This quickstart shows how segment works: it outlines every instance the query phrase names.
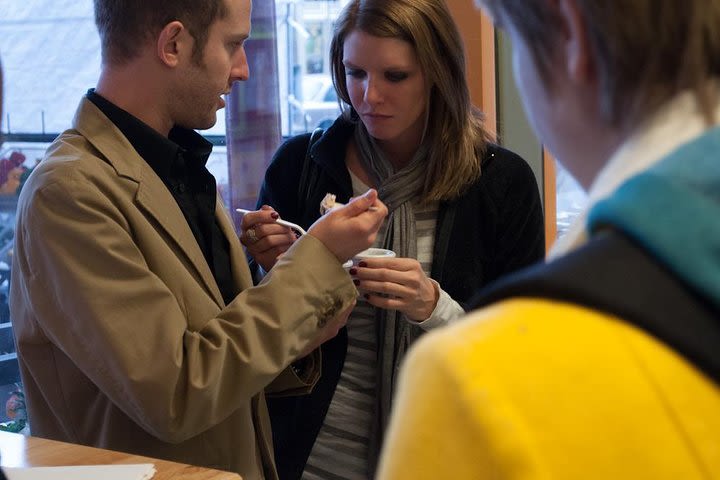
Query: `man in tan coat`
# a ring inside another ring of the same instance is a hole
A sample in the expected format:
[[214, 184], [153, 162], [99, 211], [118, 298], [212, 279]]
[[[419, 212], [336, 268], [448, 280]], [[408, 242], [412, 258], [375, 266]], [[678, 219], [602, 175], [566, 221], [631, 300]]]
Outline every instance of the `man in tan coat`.
[[[10, 304], [33, 435], [236, 471], [246, 479], [276, 479], [264, 394], [269, 389], [292, 394], [309, 390], [319, 374], [315, 357], [304, 355], [338, 331], [357, 294], [341, 263], [371, 244], [387, 211], [372, 192], [314, 224], [259, 285], [253, 288], [243, 250], [217, 194], [214, 179], [204, 166], [212, 147], [192, 129], [210, 128], [232, 82], [249, 78], [243, 43], [250, 33], [251, 0], [95, 0], [96, 19], [102, 42], [103, 66], [98, 85], [80, 103], [72, 128], [59, 136], [23, 188], [19, 206]], [[274, 211], [264, 211], [269, 219], [278, 218]]]

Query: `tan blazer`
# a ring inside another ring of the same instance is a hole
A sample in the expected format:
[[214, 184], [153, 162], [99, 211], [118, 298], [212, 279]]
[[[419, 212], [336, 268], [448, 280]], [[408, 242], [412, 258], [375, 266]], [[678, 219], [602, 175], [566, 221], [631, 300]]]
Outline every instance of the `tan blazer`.
[[246, 479], [276, 478], [264, 393], [269, 384], [293, 394], [308, 391], [318, 376], [303, 384], [287, 367], [316, 335], [318, 328], [353, 300], [357, 292], [336, 258], [315, 238], [306, 235], [295, 244], [258, 287], [253, 288], [244, 253], [220, 200], [216, 217], [229, 242], [234, 279], [242, 292], [226, 306], [214, 278], [179, 207], [161, 180], [108, 119], [88, 100], [82, 99], [72, 129], [60, 135], [27, 182], [20, 196], [12, 275], [11, 308], [32, 435], [237, 471]]

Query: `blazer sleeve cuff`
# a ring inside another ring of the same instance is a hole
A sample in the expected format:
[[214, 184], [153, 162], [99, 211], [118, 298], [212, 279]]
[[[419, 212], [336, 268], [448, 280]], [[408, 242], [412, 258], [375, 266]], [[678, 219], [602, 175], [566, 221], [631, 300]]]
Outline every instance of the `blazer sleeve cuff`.
[[307, 356], [294, 362], [287, 368], [281, 372], [271, 384], [265, 390], [267, 395], [273, 397], [282, 397], [307, 394], [311, 392], [319, 379], [321, 374], [321, 349], [317, 348]]

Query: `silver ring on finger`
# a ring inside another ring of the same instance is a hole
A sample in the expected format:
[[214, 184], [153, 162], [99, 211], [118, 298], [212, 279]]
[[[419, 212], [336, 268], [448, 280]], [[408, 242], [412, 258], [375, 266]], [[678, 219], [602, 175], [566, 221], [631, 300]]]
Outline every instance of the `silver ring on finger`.
[[259, 240], [253, 227], [252, 227], [246, 230], [246, 236], [249, 242], [251, 243], [255, 243]]

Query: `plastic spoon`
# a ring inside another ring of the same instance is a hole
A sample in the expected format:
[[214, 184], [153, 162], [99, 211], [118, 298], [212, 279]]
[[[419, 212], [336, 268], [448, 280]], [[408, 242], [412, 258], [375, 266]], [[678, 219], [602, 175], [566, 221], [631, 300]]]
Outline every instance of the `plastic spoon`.
[[[301, 235], [305, 235], [307, 232], [300, 226], [294, 223], [280, 219], [278, 219], [274, 222], [280, 225], [288, 227], [296, 231]], [[244, 215], [253, 211], [240, 208], [236, 208], [236, 212], [240, 213]]]

